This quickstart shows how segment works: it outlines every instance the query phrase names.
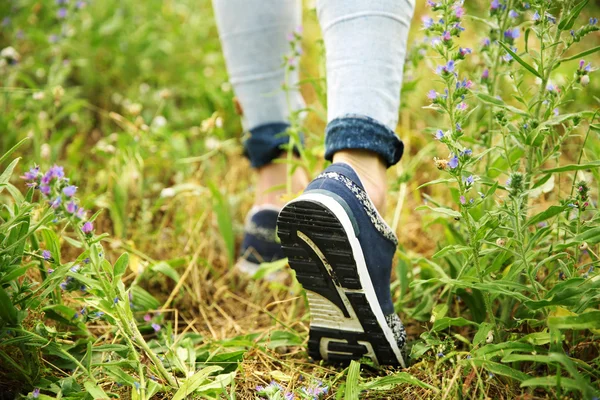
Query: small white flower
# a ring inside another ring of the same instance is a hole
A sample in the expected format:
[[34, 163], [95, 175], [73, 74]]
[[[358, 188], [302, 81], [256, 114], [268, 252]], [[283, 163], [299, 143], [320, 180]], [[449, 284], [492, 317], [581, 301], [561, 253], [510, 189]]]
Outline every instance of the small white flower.
[[505, 239], [501, 238], [499, 238], [496, 240], [496, 244], [499, 246], [503, 247], [506, 243]]
[[43, 100], [45, 96], [45, 93], [43, 92], [35, 92], [32, 97], [33, 97], [34, 100]]
[[176, 193], [175, 189], [174, 189], [170, 187], [168, 188], [163, 188], [160, 194], [160, 197], [165, 198], [167, 198], [174, 197]]
[[155, 117], [152, 122], [152, 126], [156, 127], [157, 128], [161, 128], [167, 125], [167, 120], [164, 116], [160, 115], [159, 115]]
[[581, 82], [582, 86], [587, 86], [589, 84], [590, 80], [589, 76], [587, 75], [585, 75], [581, 78]]
[[0, 53], [0, 57], [1, 57], [8, 60], [19, 61], [21, 57], [19, 53], [11, 46], [4, 48]]

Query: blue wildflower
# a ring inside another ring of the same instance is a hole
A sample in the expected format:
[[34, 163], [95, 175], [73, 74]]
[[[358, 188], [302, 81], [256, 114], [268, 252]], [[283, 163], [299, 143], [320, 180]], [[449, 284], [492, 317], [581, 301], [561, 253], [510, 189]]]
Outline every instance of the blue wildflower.
[[464, 183], [468, 186], [473, 185], [475, 180], [473, 175], [467, 176], [469, 177], [464, 178]]
[[507, 39], [512, 39], [512, 40], [516, 39], [520, 37], [520, 31], [518, 27], [517, 28], [509, 29], [504, 32], [504, 37]]
[[538, 11], [536, 10], [533, 16], [533, 20], [535, 21], [539, 21], [541, 17]]
[[589, 25], [593, 26], [597, 25], [598, 21], [598, 18], [593, 17], [589, 19]]
[[518, 12], [514, 10], [510, 10], [509, 12], [509, 16], [512, 18], [517, 18], [519, 17], [519, 13]]
[[434, 100], [438, 97], [438, 93], [434, 90], [433, 89], [429, 91], [427, 95], [428, 99], [433, 100]]
[[40, 389], [39, 388], [35, 388], [32, 393], [32, 397], [35, 399], [39, 398], [40, 393]]
[[57, 11], [57, 15], [56, 13], [58, 19], [63, 19], [67, 17], [67, 9], [63, 7]]
[[75, 195], [77, 188], [77, 187], [73, 185], [68, 185], [70, 186], [66, 186], [63, 190], [63, 192], [67, 197], [71, 197]]
[[46, 250], [43, 250], [42, 252], [42, 256], [44, 260], [50, 260], [52, 257], [50, 251]]
[[439, 140], [443, 139], [445, 135], [444, 134], [442, 130], [440, 129], [439, 128], [436, 132], [435, 137], [435, 139]]
[[455, 169], [459, 164], [459, 160], [457, 156], [455, 155], [449, 160], [448, 165], [451, 169]]

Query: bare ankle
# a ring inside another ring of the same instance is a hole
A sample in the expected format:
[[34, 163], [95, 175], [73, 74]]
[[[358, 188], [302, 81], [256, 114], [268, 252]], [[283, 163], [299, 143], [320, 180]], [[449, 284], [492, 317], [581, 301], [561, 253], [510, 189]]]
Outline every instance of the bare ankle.
[[386, 172], [387, 166], [381, 157], [377, 154], [368, 150], [356, 149], [349, 149], [336, 152], [333, 157], [333, 162], [339, 162], [348, 164], [356, 171], [366, 191], [374, 205], [380, 212], [384, 211], [385, 205], [387, 186]]
[[[283, 206], [285, 202], [284, 196], [287, 190], [286, 185], [287, 179], [288, 167], [287, 163], [273, 162], [256, 169], [257, 178], [256, 192], [254, 204], [259, 205], [271, 204], [277, 206]], [[292, 175], [292, 192], [296, 193], [304, 189], [308, 183], [308, 177], [305, 171], [301, 168], [297, 168]], [[284, 154], [282, 157], [286, 157]]]

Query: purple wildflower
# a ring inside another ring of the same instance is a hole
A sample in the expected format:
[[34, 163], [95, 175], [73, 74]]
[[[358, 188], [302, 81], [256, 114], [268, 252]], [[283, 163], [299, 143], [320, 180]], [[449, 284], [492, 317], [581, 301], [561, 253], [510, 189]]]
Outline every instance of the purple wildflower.
[[39, 388], [35, 388], [32, 393], [32, 395], [34, 399], [39, 398], [40, 393], [40, 389]]
[[538, 11], [536, 10], [533, 16], [533, 20], [535, 21], [539, 21], [541, 17]]
[[435, 23], [432, 17], [424, 16], [422, 18], [424, 28], [427, 29], [431, 28], [434, 24]]
[[115, 297], [113, 301], [114, 304], [117, 304], [119, 302], [119, 298], [117, 297]]
[[548, 21], [552, 24], [556, 24], [557, 21], [555, 17], [550, 14], [546, 13], [546, 17]]
[[458, 132], [462, 132], [462, 128], [460, 124], [458, 123], [456, 123], [455, 128], [456, 126], [456, 131]]
[[36, 167], [32, 168], [21, 177], [22, 179], [30, 181], [37, 179], [38, 175], [39, 175], [40, 167], [38, 166], [34, 166]]
[[76, 216], [80, 219], [85, 219], [87, 212], [81, 207], [77, 209]]
[[467, 55], [472, 53], [472, 50], [469, 48], [464, 48], [460, 47], [459, 50], [459, 54], [463, 57]]
[[84, 1], [81, 0], [76, 3], [76, 8], [78, 9], [82, 9], [86, 7], [87, 5], [88, 4]]
[[60, 179], [64, 178], [64, 167], [55, 165], [49, 169], [47, 173], [47, 176], [51, 179], [53, 178]]
[[460, 203], [464, 205], [465, 203], [466, 205], [466, 200], [465, 196], [462, 196], [461, 194], [460, 199]]
[[434, 90], [433, 89], [429, 91], [427, 95], [428, 99], [433, 100], [437, 99], [438, 95], [438, 93]]
[[447, 41], [451, 40], [451, 35], [449, 31], [444, 31], [443, 35], [442, 36], [442, 40]]
[[557, 108], [553, 109], [553, 114], [556, 116], [560, 115], [559, 114], [559, 110], [560, 109]]
[[80, 269], [81, 267], [78, 265], [74, 265], [74, 266], [70, 268], [70, 272], [75, 273], [77, 273]]
[[519, 13], [518, 12], [514, 10], [510, 10], [509, 12], [509, 16], [512, 18], [517, 18], [519, 17]]
[[52, 274], [54, 271], [54, 269], [50, 268], [48, 268], [47, 271], [48, 274]]
[[486, 67], [482, 73], [482, 79], [487, 80], [489, 77], [489, 71]]
[[465, 156], [468, 157], [472, 156], [472, 150], [470, 149], [466, 149], [460, 152], [461, 156]]
[[459, 160], [457, 156], [455, 155], [449, 160], [448, 165], [451, 169], [455, 169], [459, 164]]
[[143, 321], [150, 322], [151, 320], [151, 315], [149, 314], [145, 314], [143, 318], [145, 320]]
[[499, 0], [493, 0], [490, 5], [490, 9], [492, 10], [496, 10], [500, 7], [500, 3]]
[[456, 5], [454, 9], [455, 15], [458, 18], [462, 18], [465, 14], [465, 10], [463, 6], [459, 4], [457, 5]]
[[475, 176], [471, 175], [465, 178], [464, 179], [464, 183], [468, 186], [473, 185], [474, 183], [474, 177]]
[[73, 185], [69, 185], [63, 189], [63, 193], [68, 197], [72, 197], [76, 193], [77, 187]]
[[42, 256], [44, 260], [50, 260], [52, 257], [51, 252], [47, 250], [43, 250], [42, 252]]
[[50, 206], [55, 209], [57, 209], [60, 205], [62, 201], [62, 198], [59, 196], [57, 196], [54, 200], [50, 202]]
[[154, 323], [150, 325], [152, 326], [152, 327], [155, 332], [159, 332], [161, 330], [161, 326], [159, 324], [155, 323]]
[[437, 67], [436, 72], [438, 74], [450, 73], [454, 72], [455, 61], [454, 60], [450, 60], [445, 65]]
[[504, 37], [507, 39], [512, 39], [512, 40], [516, 39], [520, 37], [520, 32], [519, 28], [512, 28], [514, 29], [509, 29], [504, 32]]
[[436, 4], [435, 2], [431, 0], [427, 0], [427, 1], [426, 5], [430, 7], [435, 7], [437, 6], [437, 2]]
[[67, 9], [63, 7], [57, 11], [57, 15], [56, 13], [58, 19], [63, 19], [67, 17]]
[[457, 110], [462, 111], [466, 110], [468, 107], [469, 106], [465, 103], [463, 102], [459, 104], [458, 104], [456, 108]]
[[547, 85], [546, 89], [550, 92], [552, 92], [556, 90], [556, 89], [555, 85], [550, 82]]
[[435, 139], [440, 140], [442, 140], [444, 137], [445, 136], [442, 130], [440, 129], [439, 128], [436, 132], [435, 137]]
[[93, 230], [94, 229], [93, 225], [90, 221], [86, 221], [81, 228], [82, 232], [86, 234], [90, 234]]
[[441, 352], [437, 353], [437, 357], [444, 357], [444, 353], [440, 351]]
[[3, 17], [2, 23], [0, 25], [3, 27], [8, 27], [6, 26], [10, 25], [11, 21], [10, 17], [5, 17], [4, 19]]
[[530, 8], [530, 4], [529, 2], [525, 2], [523, 5], [523, 6], [525, 9], [529, 9]]
[[589, 25], [593, 26], [597, 25], [598, 21], [598, 18], [593, 17], [589, 19]]
[[66, 208], [67, 212], [71, 214], [75, 213], [77, 210], [77, 206], [75, 202], [73, 201], [69, 201], [71, 202], [67, 203]]

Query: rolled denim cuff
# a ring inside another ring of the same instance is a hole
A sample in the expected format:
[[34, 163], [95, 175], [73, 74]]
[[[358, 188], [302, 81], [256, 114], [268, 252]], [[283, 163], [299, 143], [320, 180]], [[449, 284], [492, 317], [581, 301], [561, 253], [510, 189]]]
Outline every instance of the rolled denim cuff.
[[333, 120], [329, 122], [326, 129], [325, 148], [325, 159], [332, 161], [333, 156], [337, 151], [351, 149], [360, 149], [373, 151], [381, 156], [385, 161], [389, 167], [398, 163], [402, 156], [404, 150], [404, 146], [402, 142], [391, 129], [372, 118], [366, 116], [350, 114]]
[[[290, 125], [287, 123], [271, 123], [259, 126], [250, 130], [250, 135], [244, 142], [244, 153], [249, 160], [253, 168], [258, 168], [268, 164], [278, 157], [284, 150], [282, 146], [289, 143], [289, 136], [285, 132]], [[300, 134], [302, 143], [303, 143], [303, 136]], [[297, 149], [294, 149], [295, 153], [298, 153]]]

